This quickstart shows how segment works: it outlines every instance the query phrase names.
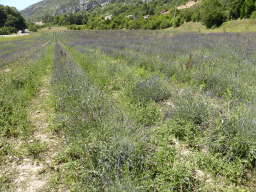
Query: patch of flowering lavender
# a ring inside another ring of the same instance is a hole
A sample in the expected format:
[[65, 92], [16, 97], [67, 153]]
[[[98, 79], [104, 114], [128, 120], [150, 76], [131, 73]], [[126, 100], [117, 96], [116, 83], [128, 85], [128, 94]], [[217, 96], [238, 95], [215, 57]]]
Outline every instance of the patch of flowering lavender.
[[[107, 32], [95, 31], [77, 32], [66, 32], [61, 34], [61, 41], [73, 47], [78, 47], [81, 51], [91, 49], [100, 49], [106, 54], [124, 59], [126, 64], [135, 65], [146, 69], [149, 71], [159, 71], [179, 82], [190, 83], [195, 86], [198, 92], [209, 95], [196, 97], [191, 93], [184, 93], [174, 98], [174, 103], [173, 108], [166, 113], [166, 117], [175, 117], [181, 120], [181, 124], [187, 121], [191, 123], [198, 131], [202, 132], [203, 138], [203, 144], [208, 150], [224, 155], [227, 161], [234, 161], [240, 158], [250, 162], [254, 167], [256, 163], [255, 134], [255, 106], [254, 102], [256, 94], [255, 89], [256, 81], [255, 76], [256, 72], [255, 63], [255, 48], [256, 33], [239, 34], [229, 33], [222, 34], [218, 33], [214, 34], [208, 34], [186, 33], [179, 35], [175, 35], [171, 37], [162, 33], [144, 32], [143, 33], [135, 31], [130, 32], [110, 31]], [[134, 90], [134, 94], [138, 98], [147, 100], [154, 98], [154, 93], [149, 90], [156, 90], [159, 88], [152, 82], [145, 80], [138, 84]], [[224, 111], [219, 112], [207, 101], [211, 98], [207, 96], [213, 97], [216, 96], [225, 102], [229, 102], [231, 106], [227, 106]], [[181, 129], [188, 129], [192, 128], [189, 126]], [[103, 176], [102, 180], [107, 180]], [[249, 101], [250, 105], [246, 106]]]
[[139, 99], [141, 101], [147, 101], [145, 102], [152, 101], [156, 101], [154, 102], [162, 101], [171, 97], [171, 91], [167, 80], [163, 78], [153, 76], [148, 79], [139, 83], [138, 84], [134, 89], [133, 94], [134, 97]]
[[[1, 62], [0, 67], [5, 65], [8, 64], [9, 64], [18, 59], [21, 57], [27, 56], [32, 50], [32, 52], [37, 49], [39, 50], [41, 47], [52, 39], [52, 36], [50, 35], [43, 35], [37, 38], [32, 38], [28, 41], [18, 41], [15, 48], [11, 47], [6, 49], [9, 49], [8, 53], [7, 53], [0, 55]], [[16, 41], [15, 42], [16, 44]]]
[[[182, 124], [189, 122], [196, 128], [195, 131], [201, 133], [198, 135], [204, 135], [201, 141], [197, 141], [203, 146], [213, 153], [218, 153], [223, 155], [227, 161], [234, 161], [238, 159], [244, 159], [254, 166], [256, 162], [256, 120], [255, 116], [256, 112], [256, 107], [255, 102], [249, 101], [246, 106], [237, 105], [235, 102], [229, 106], [233, 105], [234, 109], [230, 111], [230, 107], [225, 111], [215, 108], [208, 101], [211, 99], [207, 96], [193, 96], [189, 90], [183, 90], [182, 92], [174, 97], [173, 104], [166, 112], [166, 117], [175, 119]], [[191, 130], [191, 126], [184, 127], [180, 131], [178, 127], [173, 130], [173, 132], [180, 136], [187, 134], [186, 137], [192, 137], [195, 133]], [[225, 140], [221, 139], [225, 138]]]
[[[256, 60], [255, 54], [255, 47], [256, 33], [251, 33], [238, 35], [233, 33], [218, 34], [214, 33], [209, 34], [187, 33], [171, 36], [158, 32], [157, 33], [148, 31], [139, 32], [135, 31], [130, 32], [124, 31], [77, 31], [75, 32], [68, 32], [62, 33], [61, 39], [73, 46], [84, 48], [100, 49], [105, 53], [115, 57], [120, 57], [125, 59], [129, 64], [142, 66], [150, 70], [163, 72], [168, 76], [175, 76], [177, 80], [186, 82], [192, 80], [197, 85], [203, 85], [205, 91], [210, 91], [215, 95], [220, 97], [224, 95], [228, 92], [231, 92], [233, 97], [240, 99], [247, 99], [248, 95], [244, 92], [248, 92], [247, 85], [251, 86], [255, 85], [256, 81], [253, 77], [256, 71], [254, 64]], [[192, 56], [191, 63], [191, 71], [184, 70], [189, 58], [190, 52]]]
[[55, 91], [56, 97], [57, 122], [62, 125], [66, 135], [67, 143], [76, 154], [72, 156], [79, 158], [86, 172], [83, 177], [84, 183], [87, 189], [93, 188], [100, 185], [106, 185], [110, 181], [114, 182], [122, 179], [122, 170], [124, 165], [128, 165], [128, 169], [132, 169], [131, 174], [137, 174], [142, 173], [146, 166], [146, 147], [145, 140], [140, 139], [146, 136], [147, 131], [145, 127], [138, 127], [131, 119], [121, 112], [104, 92], [98, 87], [91, 84], [89, 79], [80, 66], [75, 63], [69, 54], [59, 43], [56, 43], [54, 54], [54, 73], [51, 81]]
[[216, 118], [216, 111], [207, 100], [210, 99], [204, 96], [200, 96], [196, 97], [192, 95], [192, 93], [188, 90], [183, 90], [180, 94], [176, 95], [173, 102], [173, 106], [171, 108], [169, 112], [168, 110], [166, 114], [168, 117], [175, 118], [180, 118], [184, 120], [190, 121], [192, 123], [196, 125], [200, 125], [203, 123], [209, 123], [211, 119]]

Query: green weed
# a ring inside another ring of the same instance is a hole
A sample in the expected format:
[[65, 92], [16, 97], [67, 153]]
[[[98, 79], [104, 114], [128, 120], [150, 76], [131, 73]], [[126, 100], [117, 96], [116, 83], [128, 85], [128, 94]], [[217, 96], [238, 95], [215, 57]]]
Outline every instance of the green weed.
[[45, 143], [41, 143], [40, 141], [35, 139], [34, 141], [33, 139], [33, 143], [27, 145], [27, 147], [29, 155], [33, 156], [34, 159], [36, 159], [40, 158], [40, 153], [41, 153], [46, 150], [47, 147]]

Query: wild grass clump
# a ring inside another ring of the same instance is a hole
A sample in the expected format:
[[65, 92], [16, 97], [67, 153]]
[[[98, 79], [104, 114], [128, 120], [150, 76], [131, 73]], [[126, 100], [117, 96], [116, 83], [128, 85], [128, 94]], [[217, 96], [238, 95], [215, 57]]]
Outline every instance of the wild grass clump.
[[[12, 152], [12, 146], [8, 143], [3, 141], [3, 143], [1, 140], [0, 145], [0, 156], [2, 156], [2, 157], [9, 154], [10, 152], [11, 150]], [[0, 163], [2, 163], [1, 160]]]
[[28, 148], [29, 155], [33, 156], [33, 158], [40, 158], [40, 153], [46, 150], [47, 147], [45, 143], [41, 143], [40, 140], [36, 140], [35, 138], [32, 143], [27, 145], [27, 150]]
[[162, 101], [171, 97], [171, 90], [169, 84], [169, 83], [166, 79], [159, 77], [152, 76], [146, 80], [139, 82], [133, 92], [133, 96], [140, 101], [143, 102], [155, 101], [156, 102]]

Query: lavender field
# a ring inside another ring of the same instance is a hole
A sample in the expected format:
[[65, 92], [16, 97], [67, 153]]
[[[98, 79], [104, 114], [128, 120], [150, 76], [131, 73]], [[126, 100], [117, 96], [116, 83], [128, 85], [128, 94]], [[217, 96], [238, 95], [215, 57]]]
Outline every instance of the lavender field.
[[[42, 191], [66, 190], [71, 191], [255, 191], [256, 141], [256, 55], [256, 33], [211, 33], [207, 34], [191, 33], [170, 34], [160, 31], [122, 31], [68, 31], [49, 33], [43, 33], [39, 36], [25, 39], [0, 42], [0, 168], [5, 171], [0, 175], [0, 189], [4, 191], [20, 189], [21, 182], [16, 182], [20, 173], [18, 169], [10, 175], [8, 167], [13, 164], [22, 164], [25, 159], [30, 157], [32, 162], [42, 163], [42, 170], [36, 173], [45, 183], [39, 186]], [[54, 142], [57, 138], [60, 147], [53, 148], [48, 140], [35, 140], [38, 126], [31, 123], [29, 110], [35, 99], [40, 103], [40, 90], [45, 90], [47, 86], [48, 96], [45, 100], [45, 110], [49, 107], [49, 118], [41, 118], [47, 125], [44, 132]], [[49, 79], [48, 85], [44, 87], [45, 79]], [[30, 184], [25, 182], [23, 189]], [[24, 144], [16, 146], [17, 141]], [[10, 156], [19, 158], [14, 160]]]

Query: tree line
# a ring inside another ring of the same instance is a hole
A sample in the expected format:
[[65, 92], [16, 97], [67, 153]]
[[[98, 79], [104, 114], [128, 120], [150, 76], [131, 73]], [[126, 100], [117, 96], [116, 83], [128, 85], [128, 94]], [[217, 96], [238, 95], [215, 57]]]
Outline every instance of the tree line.
[[[123, 4], [122, 0], [117, 0], [115, 3], [108, 5], [103, 8], [99, 5], [89, 11], [82, 11], [75, 13], [64, 14], [55, 16], [45, 15], [42, 19], [43, 23], [49, 26], [68, 26], [69, 29], [78, 30], [85, 28], [90, 29], [106, 30], [109, 29], [148, 29], [152, 30], [157, 29], [162, 29], [173, 26], [177, 27], [185, 22], [202, 22], [208, 28], [219, 27], [224, 22], [228, 20], [256, 17], [256, 13], [255, 11], [256, 7], [255, 0], [204, 0], [189, 8], [181, 10], [176, 10], [176, 17], [174, 18], [175, 11], [174, 6], [175, 1], [171, 1], [172, 5], [168, 0], [154, 0], [147, 2], [148, 1], [143, 2], [139, 0], [130, 5], [128, 4]], [[32, 23], [27, 23], [20, 13], [18, 12], [16, 8], [7, 6], [0, 5], [0, 34], [6, 34], [15, 33], [19, 30], [23, 30], [27, 28], [31, 31], [36, 31], [40, 27]], [[112, 14], [111, 19], [105, 19], [104, 15], [108, 15]], [[166, 11], [166, 14], [161, 14], [159, 10]], [[143, 15], [149, 15], [150, 17], [145, 19]], [[181, 0], [180, 2], [186, 2], [185, 0]], [[129, 18], [127, 14], [131, 14]], [[78, 25], [84, 25], [82, 26], [76, 26]]]
[[31, 31], [35, 32], [41, 26], [36, 26], [35, 24], [31, 23], [27, 23], [23, 16], [20, 13], [15, 7], [5, 6], [0, 4], [0, 35], [6, 35], [14, 33], [17, 33], [18, 30], [22, 30], [23, 31], [27, 28]]
[[[202, 22], [208, 28], [219, 27], [224, 21], [242, 18], [250, 18], [256, 7], [255, 4], [255, 0], [204, 0], [189, 8], [181, 10], [176, 10], [176, 16], [174, 19], [174, 1], [172, 1], [171, 8], [168, 0], [154, 0], [147, 2], [148, 1], [143, 2], [138, 0], [131, 5], [127, 4], [122, 4], [124, 1], [118, 1], [103, 8], [99, 5], [93, 9], [87, 12], [83, 11], [83, 12], [72, 13], [55, 16], [51, 16], [47, 15], [43, 18], [43, 22], [53, 25], [67, 25], [71, 29], [78, 30], [83, 28], [103, 30], [110, 29], [120, 29], [124, 28], [129, 29], [148, 29], [152, 30], [157, 29], [163, 29], [172, 26], [178, 26], [186, 22]], [[109, 15], [112, 14], [112, 18], [106, 20], [103, 15]], [[166, 14], [161, 14], [160, 10], [170, 11]], [[142, 16], [149, 15], [151, 16], [146, 19]], [[75, 25], [84, 25], [83, 27]], [[187, 1], [179, 1], [183, 3]], [[131, 14], [128, 18], [128, 14]]]

